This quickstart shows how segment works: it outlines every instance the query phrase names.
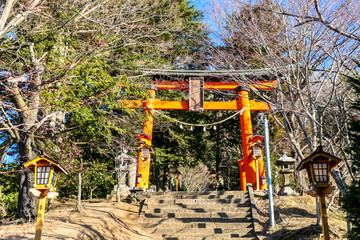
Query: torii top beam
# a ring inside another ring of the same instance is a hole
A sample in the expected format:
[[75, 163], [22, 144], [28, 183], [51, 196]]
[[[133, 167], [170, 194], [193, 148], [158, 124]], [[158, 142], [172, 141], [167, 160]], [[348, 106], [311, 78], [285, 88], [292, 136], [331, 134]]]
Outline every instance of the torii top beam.
[[[253, 90], [264, 91], [270, 91], [275, 89], [276, 85], [276, 76], [267, 74], [267, 73], [264, 69], [250, 70], [214, 71], [201, 70], [174, 70], [151, 69], [145, 70], [145, 73], [153, 78], [152, 84], [159, 90], [189, 90], [189, 81], [185, 81], [190, 78], [198, 78], [200, 77], [204, 79], [204, 83], [203, 90], [232, 91], [241, 86], [246, 86]], [[153, 108], [160, 110], [189, 110], [189, 101], [162, 101], [158, 99], [153, 99]], [[203, 110], [238, 110], [237, 101], [225, 102], [217, 102], [213, 101], [209, 102], [205, 101]], [[121, 106], [127, 108], [142, 108], [150, 100], [121, 100]], [[266, 103], [250, 100], [250, 107], [251, 111], [264, 111], [269, 110], [269, 106]], [[238, 81], [234, 81], [235, 77]]]
[[261, 91], [266, 90], [273, 90], [276, 85], [276, 79], [280, 76], [276, 76], [273, 74], [269, 74], [269, 69], [240, 70], [222, 70], [218, 71], [202, 70], [177, 70], [151, 69], [144, 69], [145, 73], [153, 78], [153, 84], [157, 86], [158, 90], [189, 90], [189, 83], [184, 79], [194, 78], [198, 78], [200, 77], [204, 79], [204, 90], [213, 90], [228, 91], [235, 90], [237, 87], [245, 85], [253, 89], [256, 89]]

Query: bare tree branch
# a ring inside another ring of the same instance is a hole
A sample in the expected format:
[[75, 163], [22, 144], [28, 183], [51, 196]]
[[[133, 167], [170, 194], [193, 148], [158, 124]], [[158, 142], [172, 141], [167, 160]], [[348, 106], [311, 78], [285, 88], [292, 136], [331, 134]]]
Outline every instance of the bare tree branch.
[[9, 0], [6, 2], [6, 6], [8, 6], [7, 12], [3, 12], [1, 19], [0, 26], [0, 38], [2, 38], [7, 34], [17, 27], [21, 22], [25, 20], [28, 15], [32, 14], [40, 2], [40, 0], [34, 0], [33, 2], [26, 10], [22, 11], [20, 9], [20, 13], [13, 17], [10, 22], [9, 22], [5, 25], [6, 22], [9, 16], [10, 10], [13, 4], [14, 0]]

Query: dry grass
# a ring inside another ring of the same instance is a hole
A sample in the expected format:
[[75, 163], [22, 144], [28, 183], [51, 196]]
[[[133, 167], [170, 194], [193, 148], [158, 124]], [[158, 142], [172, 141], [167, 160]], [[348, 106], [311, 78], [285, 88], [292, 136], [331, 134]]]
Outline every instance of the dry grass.
[[[75, 206], [75, 202], [69, 202], [64, 204], [57, 202], [54, 203], [51, 210], [45, 214], [45, 218], [42, 237], [43, 240], [64, 239], [68, 240], [72, 239], [77, 240], [97, 239], [101, 240], [110, 239], [118, 240], [139, 239], [148, 239], [147, 235], [140, 228], [137, 223], [139, 207], [136, 205], [127, 204], [122, 202], [118, 204], [105, 200], [90, 201], [83, 202], [84, 207], [81, 213], [74, 212]], [[24, 224], [17, 224], [9, 223], [0, 225], [0, 239], [34, 240], [35, 222]]]
[[[84, 208], [81, 213], [74, 212], [75, 206], [75, 202], [62, 203], [56, 202], [52, 205], [52, 210], [46, 213], [43, 231], [43, 240], [65, 239], [68, 240], [85, 240], [94, 239], [105, 240], [109, 239], [120, 240], [136, 240], [149, 239], [150, 237], [138, 224], [138, 216], [139, 206], [121, 202], [119, 204], [106, 200], [83, 201]], [[270, 230], [270, 235], [267, 233], [267, 239], [276, 240], [319, 239], [321, 230], [315, 228], [316, 218], [315, 199], [309, 196], [280, 196], [274, 200], [275, 204], [276, 220], [277, 223], [275, 228]], [[8, 223], [0, 225], [0, 239], [17, 240], [34, 240], [35, 222], [32, 223], [20, 224]], [[335, 207], [333, 211], [329, 211], [329, 224], [331, 232], [331, 239], [345, 239], [346, 229], [345, 214]], [[264, 227], [264, 234], [267, 230], [269, 225], [268, 216], [268, 199], [256, 198], [262, 224]]]
[[[284, 239], [291, 239], [295, 240], [300, 239], [319, 239], [321, 232], [321, 228], [319, 229], [316, 225], [316, 209], [315, 198], [308, 196], [280, 196], [274, 199], [276, 224], [274, 229], [269, 230], [268, 209], [268, 199], [264, 199], [256, 198], [258, 209], [259, 207], [260, 219], [264, 227], [264, 233], [267, 232], [271, 234], [266, 238], [277, 240]], [[340, 210], [339, 208], [333, 207], [332, 211], [328, 211], [328, 217], [331, 239], [345, 239], [346, 229], [346, 224], [345, 213]]]

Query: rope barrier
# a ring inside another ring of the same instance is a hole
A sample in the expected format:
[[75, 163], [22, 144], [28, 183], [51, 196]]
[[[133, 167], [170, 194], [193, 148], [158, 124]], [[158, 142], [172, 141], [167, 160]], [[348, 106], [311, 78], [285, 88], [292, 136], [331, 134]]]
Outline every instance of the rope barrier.
[[238, 111], [234, 114], [220, 121], [206, 124], [196, 124], [183, 122], [166, 115], [161, 112], [154, 109], [151, 109], [153, 112], [158, 114], [174, 122], [185, 125], [190, 126], [202, 127], [206, 127], [215, 125], [220, 124], [224, 122], [229, 120], [239, 114], [242, 115], [244, 110], [247, 108], [245, 107]]

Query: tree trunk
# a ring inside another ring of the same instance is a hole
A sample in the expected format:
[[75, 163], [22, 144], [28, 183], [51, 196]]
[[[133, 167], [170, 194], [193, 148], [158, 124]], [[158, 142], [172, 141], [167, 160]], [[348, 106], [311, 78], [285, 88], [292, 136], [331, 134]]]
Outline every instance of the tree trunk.
[[90, 193], [89, 196], [90, 194], [89, 198], [91, 201], [94, 189], [90, 189]]
[[299, 184], [300, 188], [300, 194], [306, 194], [307, 190], [308, 190], [308, 186], [305, 179], [306, 178], [306, 174], [308, 174], [304, 171], [295, 171], [294, 175], [297, 183]]
[[[216, 175], [216, 179], [219, 179], [219, 174], [223, 174], [220, 171], [221, 156], [220, 147], [220, 137], [219, 139], [220, 126], [218, 130], [216, 133], [216, 164], [215, 169], [217, 174]], [[217, 118], [216, 119], [217, 121]]]
[[78, 176], [78, 189], [77, 200], [75, 210], [76, 211], [80, 213], [81, 211], [81, 191], [82, 183], [81, 174], [79, 171]]
[[36, 200], [31, 196], [29, 191], [32, 187], [34, 183], [34, 174], [30, 172], [27, 168], [25, 168], [23, 164], [28, 161], [34, 158], [31, 147], [31, 138], [29, 137], [21, 136], [25, 138], [25, 141], [18, 143], [19, 147], [19, 152], [24, 154], [20, 158], [20, 165], [21, 163], [20, 170], [18, 175], [19, 181], [19, 187], [18, 200], [17, 211], [15, 217], [17, 218], [21, 218], [25, 221], [30, 221], [35, 219], [37, 214], [36, 204]]
[[21, 166], [21, 170], [23, 170], [19, 172], [19, 186], [18, 203], [17, 207], [16, 218], [21, 218], [25, 221], [30, 221], [35, 219], [36, 217], [36, 203], [35, 199], [31, 197], [29, 193], [31, 186], [32, 179], [31, 176], [32, 173], [26, 169], [25, 168], [24, 166]]
[[169, 168], [168, 170], [168, 164], [167, 162], [164, 166], [163, 181], [163, 189], [164, 191], [168, 191], [169, 187], [168, 189], [169, 186], [168, 175]]
[[230, 159], [231, 155], [229, 155], [227, 159], [227, 182], [226, 180], [227, 184], [226, 188], [229, 192], [230, 190], [230, 183], [231, 179], [230, 181], [231, 173], [231, 161]]
[[53, 200], [55, 199], [52, 198], [48, 198], [47, 202], [48, 200], [47, 204], [48, 202], [46, 212], [49, 212], [51, 208]]

